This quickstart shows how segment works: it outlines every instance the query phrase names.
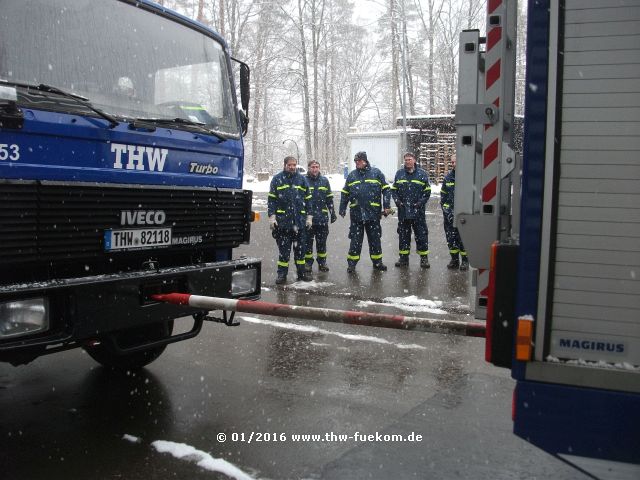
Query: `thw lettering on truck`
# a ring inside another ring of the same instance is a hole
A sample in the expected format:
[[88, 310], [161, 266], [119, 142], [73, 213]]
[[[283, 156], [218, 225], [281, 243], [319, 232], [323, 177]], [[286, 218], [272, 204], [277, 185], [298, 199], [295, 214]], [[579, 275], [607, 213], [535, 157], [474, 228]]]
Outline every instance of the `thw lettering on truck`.
[[111, 145], [111, 152], [115, 154], [113, 168], [118, 169], [123, 169], [123, 154], [126, 154], [126, 163], [124, 168], [128, 170], [135, 170], [142, 171], [147, 170], [152, 171], [156, 170], [160, 172], [164, 170], [165, 161], [168, 153], [168, 149], [113, 143]]

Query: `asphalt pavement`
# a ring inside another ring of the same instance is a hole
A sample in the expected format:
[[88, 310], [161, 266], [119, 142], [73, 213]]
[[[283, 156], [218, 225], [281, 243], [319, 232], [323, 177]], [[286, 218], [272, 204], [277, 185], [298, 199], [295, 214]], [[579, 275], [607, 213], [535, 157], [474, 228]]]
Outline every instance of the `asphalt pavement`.
[[[314, 282], [308, 285], [296, 281], [295, 269], [290, 267], [287, 284], [281, 287], [275, 285], [278, 254], [275, 241], [271, 236], [266, 215], [266, 193], [255, 193], [254, 207], [262, 216], [261, 220], [253, 224], [251, 245], [240, 247], [239, 253], [254, 257], [256, 249], [261, 252], [263, 297], [271, 301], [275, 291], [276, 297], [287, 303], [302, 302], [311, 306], [326, 306], [327, 298], [337, 308], [392, 312], [422, 316], [418, 310], [398, 309], [399, 298], [409, 297], [441, 303], [441, 308], [448, 312], [439, 318], [472, 321], [475, 290], [472, 286], [472, 271], [447, 270], [450, 257], [444, 234], [442, 217], [438, 196], [433, 196], [428, 203], [427, 220], [429, 231], [429, 258], [432, 267], [427, 269], [419, 267], [419, 259], [413, 242], [408, 268], [398, 268], [393, 265], [398, 259], [397, 217], [394, 215], [381, 219], [382, 231], [383, 262], [389, 267], [386, 272], [374, 271], [368, 252], [366, 236], [355, 274], [347, 274], [347, 262], [349, 217], [339, 217], [335, 223], [331, 224], [327, 248], [329, 272], [319, 272], [315, 263], [312, 272]], [[340, 194], [336, 194], [335, 204], [337, 209]], [[363, 301], [374, 302], [371, 306], [362, 305]], [[289, 262], [293, 266], [293, 254]]]
[[[240, 327], [207, 324], [196, 339], [171, 345], [160, 358], [138, 374], [115, 375], [100, 367], [80, 350], [44, 357], [18, 368], [0, 363], [0, 478], [8, 480], [131, 479], [233, 479], [233, 467], [242, 471], [234, 478], [277, 479], [539, 479], [580, 480], [588, 477], [511, 434], [511, 397], [514, 384], [509, 372], [483, 362], [483, 339], [253, 315], [239, 315]], [[396, 269], [397, 241], [394, 218], [383, 219], [383, 254], [390, 271], [374, 272], [367, 257], [359, 264], [357, 276], [346, 274], [347, 218], [332, 224], [329, 240], [329, 273], [313, 272], [314, 282], [306, 284], [295, 282], [291, 271], [289, 284], [275, 287], [276, 248], [265, 217], [253, 227], [251, 245], [241, 247], [241, 254], [263, 258], [263, 301], [351, 310], [381, 311], [468, 321], [473, 320], [471, 272], [447, 271], [448, 254], [436, 199], [431, 199], [429, 209], [431, 269], [420, 269], [415, 253], [407, 270]], [[418, 309], [421, 299], [439, 302], [436, 311]], [[160, 453], [156, 441], [170, 442], [174, 454]]]

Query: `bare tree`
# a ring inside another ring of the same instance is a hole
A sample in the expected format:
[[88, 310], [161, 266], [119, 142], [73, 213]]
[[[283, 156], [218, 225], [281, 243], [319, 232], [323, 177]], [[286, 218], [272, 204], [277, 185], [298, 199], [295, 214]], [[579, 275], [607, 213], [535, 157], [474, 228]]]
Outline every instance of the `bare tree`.
[[400, 56], [398, 38], [398, 10], [396, 7], [396, 0], [389, 0], [389, 8], [388, 13], [389, 17], [391, 40], [391, 117], [391, 128], [395, 128], [395, 122], [398, 115], [398, 106], [397, 98], [400, 98], [401, 94], [398, 78], [398, 66]]
[[[354, 0], [163, 0], [163, 4], [213, 27], [224, 36], [233, 55], [246, 61], [252, 68], [252, 95], [250, 132], [245, 139], [250, 168], [256, 170], [268, 167], [273, 158], [283, 154], [282, 141], [288, 138], [297, 140], [304, 157], [318, 159], [333, 167], [344, 160], [348, 147], [346, 134], [351, 126], [363, 128], [394, 128], [401, 104], [408, 114], [451, 112], [457, 100], [457, 63], [459, 31], [464, 28], [482, 28], [485, 0], [369, 0], [369, 6], [381, 8], [379, 30], [364, 29], [352, 20]], [[516, 98], [516, 105], [522, 105], [521, 95]], [[403, 85], [406, 85], [407, 98], [403, 98]], [[519, 70], [524, 62], [518, 61]]]
[[[418, 14], [427, 42], [427, 49], [428, 53], [427, 60], [427, 79], [429, 96], [428, 109], [429, 114], [435, 113], [435, 99], [436, 93], [435, 88], [435, 41], [437, 29], [444, 4], [444, 0], [414, 0]], [[422, 4], [426, 2], [426, 13]]]

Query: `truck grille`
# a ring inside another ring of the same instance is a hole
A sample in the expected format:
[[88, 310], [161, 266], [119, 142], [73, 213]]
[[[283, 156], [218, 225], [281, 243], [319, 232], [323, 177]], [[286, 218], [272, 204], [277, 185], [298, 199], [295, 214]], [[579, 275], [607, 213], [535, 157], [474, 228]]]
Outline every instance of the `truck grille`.
[[[162, 267], [175, 266], [221, 259], [215, 250], [232, 248], [249, 240], [248, 216], [251, 204], [251, 191], [188, 187], [165, 187], [142, 185], [127, 186], [49, 182], [3, 181], [0, 185], [0, 282], [31, 281], [62, 277], [94, 275], [142, 269], [142, 260], [156, 259]], [[157, 249], [104, 252], [104, 230], [110, 229], [143, 227], [123, 227], [120, 223], [121, 212], [126, 210], [161, 210], [167, 215], [163, 226], [172, 228], [173, 238], [202, 237], [202, 241], [196, 244], [185, 243]]]

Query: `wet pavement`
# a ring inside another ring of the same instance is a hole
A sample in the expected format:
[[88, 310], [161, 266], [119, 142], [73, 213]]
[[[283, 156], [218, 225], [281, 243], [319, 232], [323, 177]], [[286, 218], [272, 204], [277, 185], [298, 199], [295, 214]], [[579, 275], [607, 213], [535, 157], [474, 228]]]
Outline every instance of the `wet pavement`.
[[[197, 454], [182, 460], [155, 450], [151, 443], [160, 440], [186, 444], [234, 465], [255, 479], [582, 479], [587, 477], [512, 435], [510, 418], [513, 383], [507, 370], [494, 368], [483, 361], [484, 343], [481, 339], [268, 317], [241, 315], [239, 328], [208, 324], [196, 339], [171, 345], [159, 359], [137, 375], [114, 375], [97, 366], [84, 352], [72, 351], [40, 359], [20, 368], [0, 364], [0, 479], [218, 479], [230, 477], [196, 465]], [[252, 246], [242, 248], [247, 255], [263, 257], [263, 300], [283, 303], [411, 314], [388, 297], [409, 297], [441, 301], [444, 313], [414, 312], [415, 316], [471, 320], [469, 304], [473, 295], [469, 273], [446, 271], [448, 259], [440, 216], [430, 215], [432, 269], [422, 271], [414, 254], [408, 271], [401, 272], [393, 266], [397, 249], [394, 218], [384, 220], [383, 249], [389, 272], [374, 272], [368, 259], [361, 262], [356, 276], [346, 275], [346, 218], [331, 226], [329, 258], [330, 273], [315, 276], [313, 284], [292, 283], [275, 288], [275, 245], [264, 219], [254, 226]], [[295, 441], [294, 435], [320, 435], [317, 440]]]
[[[294, 268], [290, 267], [287, 285], [275, 286], [277, 249], [268, 227], [266, 216], [266, 194], [257, 193], [254, 208], [262, 214], [262, 220], [253, 225], [251, 246], [242, 246], [239, 253], [254, 257], [256, 248], [262, 252], [262, 271], [263, 299], [271, 301], [275, 291], [276, 299], [282, 303], [298, 303], [311, 306], [326, 306], [329, 298], [332, 308], [339, 308], [400, 313], [408, 315], [425, 316], [417, 310], [398, 309], [398, 298], [414, 296], [421, 300], [431, 300], [442, 304], [438, 306], [448, 312], [438, 318], [468, 321], [473, 321], [473, 308], [475, 291], [471, 285], [472, 271], [447, 270], [446, 265], [451, 260], [445, 240], [438, 197], [432, 197], [428, 204], [427, 215], [431, 269], [420, 268], [418, 256], [413, 243], [409, 268], [398, 268], [393, 265], [398, 259], [397, 219], [395, 215], [381, 219], [382, 229], [383, 262], [388, 266], [388, 272], [380, 272], [373, 269], [369, 257], [366, 236], [355, 274], [348, 274], [346, 258], [349, 242], [347, 236], [350, 217], [340, 218], [331, 226], [327, 246], [329, 272], [319, 272], [314, 263], [312, 284], [297, 282]], [[362, 305], [362, 301], [375, 302], [372, 306]], [[293, 266], [293, 255], [289, 262]]]

